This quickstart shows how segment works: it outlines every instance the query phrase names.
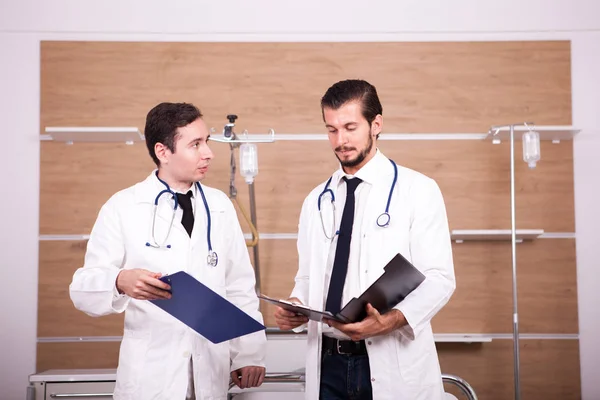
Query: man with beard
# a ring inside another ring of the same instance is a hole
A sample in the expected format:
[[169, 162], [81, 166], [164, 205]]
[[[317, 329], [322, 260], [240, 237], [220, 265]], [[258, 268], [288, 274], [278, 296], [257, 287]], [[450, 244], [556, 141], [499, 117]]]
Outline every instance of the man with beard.
[[450, 236], [443, 197], [435, 181], [415, 171], [399, 166], [382, 154], [375, 144], [383, 127], [382, 107], [374, 86], [363, 80], [347, 80], [336, 83], [328, 89], [321, 101], [322, 113], [331, 146], [341, 166], [326, 182], [316, 187], [305, 199], [300, 216], [298, 239], [299, 266], [290, 300], [335, 314], [354, 297], [358, 297], [384, 272], [383, 268], [399, 252], [426, 276], [425, 281], [390, 311], [382, 315], [370, 305], [366, 306], [367, 317], [358, 323], [343, 324], [330, 320], [319, 323], [278, 308], [274, 315], [281, 330], [302, 330], [308, 322], [308, 345], [306, 367], [306, 399], [442, 400], [444, 393], [440, 368], [430, 321], [448, 301], [455, 289], [455, 280]]

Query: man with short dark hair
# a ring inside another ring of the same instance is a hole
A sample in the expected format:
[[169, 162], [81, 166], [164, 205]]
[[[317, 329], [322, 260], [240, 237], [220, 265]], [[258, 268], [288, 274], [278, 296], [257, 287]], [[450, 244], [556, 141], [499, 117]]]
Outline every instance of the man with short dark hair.
[[366, 308], [366, 318], [358, 323], [343, 324], [328, 319], [324, 325], [278, 308], [274, 314], [280, 329], [301, 329], [308, 321], [308, 346], [306, 368], [306, 399], [401, 400], [441, 400], [444, 394], [439, 363], [430, 322], [434, 315], [447, 303], [455, 288], [455, 281], [450, 236], [443, 197], [435, 181], [415, 171], [399, 166], [380, 152], [375, 144], [383, 126], [383, 110], [374, 86], [363, 80], [347, 80], [336, 83], [328, 89], [321, 101], [322, 112], [331, 147], [341, 166], [326, 182], [316, 187], [305, 199], [300, 216], [298, 239], [299, 267], [290, 299], [318, 310], [326, 310], [335, 314], [354, 297], [358, 297], [383, 274], [383, 267], [399, 252], [426, 276], [425, 281], [390, 311], [382, 315], [369, 304]]
[[262, 323], [255, 291], [255, 279], [242, 232], [233, 206], [225, 193], [198, 183], [204, 178], [213, 155], [208, 145], [209, 132], [197, 107], [184, 103], [161, 103], [148, 112], [144, 134], [149, 153], [158, 167], [145, 180], [113, 195], [101, 208], [88, 242], [84, 265], [75, 272], [70, 288], [70, 296], [76, 308], [94, 317], [125, 312], [125, 328], [120, 350], [114, 399], [226, 399], [230, 378], [241, 388], [260, 386], [265, 374], [264, 362], [266, 343], [265, 333], [261, 331], [218, 344], [213, 344], [147, 300], [170, 298], [170, 287], [158, 278], [179, 271], [185, 271]]

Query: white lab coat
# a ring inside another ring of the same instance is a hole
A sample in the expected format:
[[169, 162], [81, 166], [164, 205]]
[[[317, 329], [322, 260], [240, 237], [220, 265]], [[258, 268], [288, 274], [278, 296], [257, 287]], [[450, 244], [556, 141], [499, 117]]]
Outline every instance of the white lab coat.
[[[179, 321], [148, 301], [137, 300], [124, 295], [115, 295], [115, 280], [121, 268], [140, 268], [164, 274], [172, 274], [182, 269], [239, 307], [258, 321], [262, 322], [255, 290], [255, 278], [243, 235], [232, 204], [225, 194], [215, 189], [203, 186], [212, 217], [212, 245], [219, 257], [219, 264], [215, 267], [207, 266], [207, 223], [205, 207], [199, 192], [195, 197], [195, 221], [191, 239], [181, 224], [180, 217], [175, 219], [168, 241], [172, 249], [158, 249], [146, 246], [151, 237], [152, 216], [155, 197], [164, 187], [157, 179], [153, 172], [146, 180], [117, 193], [102, 207], [89, 239], [84, 266], [75, 272], [70, 288], [71, 298], [76, 308], [92, 316], [97, 316], [125, 312], [124, 336], [121, 344], [114, 396], [116, 400], [185, 399], [188, 386], [190, 357], [193, 363], [195, 393], [198, 400], [226, 399], [231, 371], [249, 365], [264, 366], [266, 347], [266, 335], [262, 331], [219, 344], [213, 344]], [[156, 238], [160, 242], [166, 233], [172, 217], [172, 201], [167, 201], [169, 195], [163, 195], [156, 215]]]
[[[367, 342], [374, 400], [442, 400], [444, 396], [440, 368], [430, 321], [435, 314], [447, 303], [455, 288], [455, 281], [450, 237], [443, 197], [435, 181], [410, 169], [398, 166], [398, 179], [390, 207], [391, 223], [386, 229], [376, 225], [377, 218], [385, 209], [393, 176], [393, 169], [388, 159], [378, 151], [370, 162], [375, 163], [370, 179], [373, 183], [367, 199], [362, 226], [354, 226], [353, 236], [359, 232], [362, 238], [359, 264], [361, 293], [383, 274], [383, 267], [399, 252], [416, 266], [426, 276], [426, 280], [397, 306], [407, 319], [408, 325], [387, 335], [370, 338]], [[316, 200], [325, 187], [324, 183], [313, 190], [305, 199], [300, 216], [298, 241], [299, 267], [292, 296], [297, 297], [304, 303], [315, 309], [324, 309], [326, 284], [324, 276], [331, 241], [324, 236]], [[308, 327], [308, 350], [306, 366], [306, 400], [319, 399], [321, 339], [322, 324], [310, 320]], [[336, 184], [344, 173], [340, 169], [334, 173], [330, 186], [335, 192]], [[327, 227], [332, 217], [324, 214]], [[336, 207], [343, 207], [344, 201], [339, 200]]]

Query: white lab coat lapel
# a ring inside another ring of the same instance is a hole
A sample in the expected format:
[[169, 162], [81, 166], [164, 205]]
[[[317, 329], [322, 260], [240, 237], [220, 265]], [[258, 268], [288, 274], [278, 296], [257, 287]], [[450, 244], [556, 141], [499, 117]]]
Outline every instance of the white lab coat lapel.
[[[310, 255], [310, 271], [311, 283], [309, 293], [309, 306], [315, 309], [320, 310], [324, 309], [325, 292], [327, 284], [324, 278], [331, 242], [324, 234], [319, 213], [316, 200], [313, 209], [309, 216], [309, 226], [310, 248], [300, 250], [307, 251]], [[318, 383], [320, 379], [320, 364], [322, 324], [314, 321], [309, 321], [308, 338], [309, 343], [314, 343], [316, 346], [309, 346], [307, 356], [308, 364], [306, 370], [306, 382], [310, 383], [307, 387], [307, 398], [318, 398]], [[336, 196], [336, 191], [337, 185], [330, 186]], [[331, 207], [326, 208], [331, 214]], [[331, 201], [327, 196], [327, 202]]]
[[160, 232], [166, 232], [170, 224], [172, 223], [172, 231], [178, 227], [183, 228], [180, 221], [178, 221], [176, 216], [177, 212], [174, 208], [174, 202], [173, 195], [169, 193], [163, 193], [160, 198], [158, 203], [157, 212], [157, 220], [161, 219], [161, 227]]
[[[208, 247], [207, 240], [207, 231], [208, 227], [207, 222], [207, 213], [201, 193], [196, 184], [194, 184], [194, 223], [191, 239], [191, 243], [192, 247], [201, 244], [203, 249], [207, 251]], [[213, 222], [212, 231], [212, 236], [214, 236], [215, 227]], [[212, 209], [210, 204], [207, 200], [209, 211]], [[214, 238], [212, 240], [214, 243]]]
[[[315, 282], [324, 282], [325, 271], [332, 239], [327, 238], [323, 229], [323, 225], [321, 221], [321, 214], [318, 210], [317, 204], [315, 204], [314, 210], [312, 210], [310, 221], [310, 229], [311, 247], [308, 251], [310, 252], [311, 278], [316, 277]], [[332, 224], [333, 212], [330, 195], [329, 194], [322, 197], [321, 208], [322, 206], [324, 224], [328, 235], [335, 234], [335, 230], [339, 227]], [[323, 309], [323, 303], [325, 285], [318, 287], [311, 287], [309, 303], [318, 309]], [[337, 181], [335, 175], [329, 187], [333, 191], [335, 199], [337, 200]], [[335, 204], [339, 204], [336, 200]]]
[[[384, 255], [372, 252], [373, 246], [369, 243], [376, 239], [377, 230], [390, 229], [377, 226], [377, 221], [379, 217], [385, 210], [390, 189], [393, 179], [393, 168], [389, 160], [378, 151], [374, 160], [375, 165], [369, 165], [369, 171], [360, 171], [356, 176], [368, 182], [371, 186], [364, 210], [362, 225], [352, 233], [362, 235], [359, 265], [363, 268], [369, 268], [369, 272], [366, 279], [361, 279], [366, 275], [361, 272], [360, 275], [361, 278], [360, 283], [361, 291], [365, 291], [373, 281], [373, 276], [377, 277], [381, 274], [373, 266], [380, 264], [379, 259]], [[390, 214], [394, 213], [390, 208]]]
[[368, 170], [361, 169], [355, 176], [362, 179], [371, 186], [365, 209], [365, 213], [362, 220], [362, 225], [359, 231], [364, 233], [368, 233], [380, 228], [377, 224], [377, 219], [385, 210], [394, 175], [393, 167], [388, 159], [378, 151], [373, 160], [373, 165], [368, 164]]
[[[173, 217], [174, 211], [174, 203], [173, 196], [166, 192], [161, 195], [158, 201], [156, 212], [154, 207], [156, 198], [160, 192], [167, 188], [159, 182], [155, 174], [156, 169], [142, 182], [136, 187], [135, 196], [136, 203], [145, 204], [149, 204], [148, 208], [149, 212], [147, 217], [151, 222], [154, 217], [155, 219], [154, 233], [156, 240], [159, 244], [163, 242], [171, 226], [171, 231], [167, 242], [174, 240], [171, 236], [174, 230], [180, 229], [187, 235], [180, 221]], [[151, 240], [152, 232], [152, 224], [149, 225], [149, 237]]]
[[[384, 193], [385, 189], [383, 184], [375, 181], [370, 190], [366, 205], [361, 227], [356, 227], [354, 234], [362, 235], [361, 244], [359, 265], [362, 267], [359, 276], [359, 283], [361, 292], [365, 291], [371, 283], [369, 275], [373, 272], [371, 266], [377, 265], [379, 254], [373, 254], [372, 247], [369, 245], [370, 241], [375, 240], [374, 236], [377, 229], [388, 229], [378, 227], [376, 222], [378, 217], [385, 209], [385, 203], [388, 196]], [[366, 268], [369, 274], [363, 273]]]
[[217, 203], [217, 197], [211, 196], [209, 190], [204, 189], [204, 194], [206, 198], [206, 206], [200, 191], [195, 184], [194, 199], [194, 203], [195, 215], [194, 226], [191, 238], [191, 243], [193, 247], [199, 245], [208, 252], [208, 214], [211, 218], [211, 243], [214, 251], [217, 251], [215, 246], [219, 245], [218, 237], [219, 233], [228, 228], [222, 225], [222, 216], [225, 212], [224, 204]]
[[[195, 215], [194, 226], [190, 242], [190, 251], [194, 256], [196, 264], [190, 267], [191, 274], [199, 274], [195, 277], [215, 290], [219, 287], [223, 287], [225, 276], [223, 269], [227, 267], [226, 252], [226, 246], [228, 245], [223, 236], [224, 232], [234, 227], [225, 227], [225, 221], [226, 205], [222, 203], [226, 198], [219, 196], [215, 196], [213, 191], [209, 188], [203, 187], [203, 191], [206, 198], [206, 207], [200, 191], [196, 186], [194, 193], [194, 203]], [[207, 258], [208, 256], [208, 215], [210, 215], [211, 223], [210, 235], [212, 250], [217, 254], [218, 262], [216, 266], [209, 266]]]
[[[161, 229], [162, 233], [164, 228], [168, 229], [168, 228], [172, 220], [172, 230], [177, 229], [186, 234], [187, 236], [187, 232], [181, 223], [181, 212], [177, 213], [174, 207], [175, 201], [173, 194], [165, 192], [159, 198], [157, 210], [157, 220], [160, 219], [165, 225]], [[166, 190], [166, 188], [156, 177], [153, 172], [144, 183], [148, 185], [148, 192], [154, 193], [147, 197], [152, 200], [153, 204], [157, 195], [164, 190]], [[173, 217], [174, 213], [179, 215], [179, 219], [176, 214], [174, 219]], [[180, 209], [179, 205], [176, 209]]]

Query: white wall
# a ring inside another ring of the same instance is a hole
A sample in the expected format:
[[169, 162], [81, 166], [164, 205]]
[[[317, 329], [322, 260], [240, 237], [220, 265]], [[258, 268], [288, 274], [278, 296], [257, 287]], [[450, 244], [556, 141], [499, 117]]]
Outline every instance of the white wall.
[[235, 0], [223, 2], [196, 0], [171, 0], [167, 3], [160, 0], [144, 0], [83, 2], [78, 0], [20, 0], [11, 2], [0, 14], [0, 25], [4, 30], [20, 32], [121, 33], [153, 33], [158, 34], [189, 33], [270, 33], [278, 36], [290, 33], [313, 33], [452, 32], [516, 32], [589, 30], [598, 28], [598, 5], [596, 0], [512, 0], [494, 1], [460, 0], [451, 1], [437, 0], [424, 1], [420, 0], [389, 1], [343, 0], [289, 2], [276, 0]]
[[587, 130], [575, 141], [575, 176], [582, 376], [584, 399], [600, 399], [600, 384], [594, 375], [600, 368], [600, 320], [597, 312], [600, 296], [596, 290], [600, 282], [595, 270], [597, 256], [594, 229], [600, 225], [599, 186], [590, 171], [598, 171], [600, 123], [598, 111], [600, 87], [600, 18], [600, 2], [596, 0], [505, 0], [501, 1], [459, 0], [451, 2], [445, 0], [367, 1], [363, 0], [290, 2], [277, 0], [210, 2], [195, 0], [110, 0], [91, 2], [75, 0], [36, 1], [25, 0], [0, 2], [0, 124], [2, 128], [5, 189], [0, 197], [0, 217], [3, 222], [0, 235], [1, 270], [6, 278], [0, 293], [0, 389], [0, 399], [23, 399], [28, 374], [34, 372], [37, 300], [39, 180], [39, 144], [36, 138], [39, 133], [39, 40], [208, 41], [276, 41], [391, 40], [396, 41], [573, 39], [573, 103], [574, 123]]
[[35, 370], [35, 357], [37, 308], [37, 274], [39, 195], [39, 69], [38, 40], [32, 35], [1, 33], [0, 41], [0, 122], [3, 153], [1, 157], [5, 184], [0, 197], [0, 271], [4, 281], [0, 295], [0, 399], [24, 399], [28, 374]]
[[574, 142], [574, 164], [577, 249], [579, 324], [580, 340], [580, 357], [582, 369], [582, 393], [585, 399], [600, 399], [600, 384], [598, 380], [600, 367], [600, 297], [599, 248], [600, 242], [598, 232], [600, 225], [600, 151], [600, 31], [576, 37], [572, 44], [573, 108], [573, 123], [584, 130]]

